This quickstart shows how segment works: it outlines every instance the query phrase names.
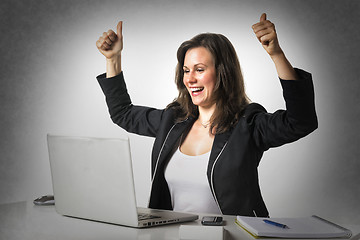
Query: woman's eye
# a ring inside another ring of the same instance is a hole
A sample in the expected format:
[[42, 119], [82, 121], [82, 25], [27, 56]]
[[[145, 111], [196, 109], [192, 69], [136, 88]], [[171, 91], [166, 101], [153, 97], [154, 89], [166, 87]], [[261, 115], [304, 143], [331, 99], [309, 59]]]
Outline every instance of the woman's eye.
[[196, 70], [199, 72], [203, 72], [205, 70], [201, 68], [200, 68]]
[[189, 73], [190, 71], [186, 69], [182, 70], [185, 72], [183, 73]]

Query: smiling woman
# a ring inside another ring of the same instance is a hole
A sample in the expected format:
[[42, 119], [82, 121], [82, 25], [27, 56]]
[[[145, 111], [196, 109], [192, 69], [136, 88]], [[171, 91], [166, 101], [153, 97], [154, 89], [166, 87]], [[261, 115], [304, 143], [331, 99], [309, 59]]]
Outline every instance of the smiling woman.
[[150, 208], [182, 211], [251, 216], [269, 216], [268, 211], [262, 198], [259, 185], [257, 168], [264, 151], [299, 139], [317, 129], [317, 119], [314, 103], [314, 92], [311, 75], [303, 70], [293, 68], [285, 56], [278, 43], [274, 25], [262, 14], [259, 22], [253, 25], [254, 33], [275, 64], [283, 90], [287, 109], [269, 113], [259, 104], [250, 103], [245, 93], [243, 79], [235, 49], [229, 40], [224, 35], [211, 33], [200, 34], [180, 45], [177, 54], [176, 84], [179, 91], [178, 97], [164, 109], [158, 109], [133, 105], [127, 91], [121, 67], [121, 53], [123, 48], [122, 21], [117, 25], [117, 33], [110, 30], [102, 35], [96, 43], [99, 50], [106, 58], [107, 72], [97, 77], [104, 93], [112, 120], [121, 127], [129, 132], [155, 138], [152, 155], [152, 186], [149, 204]]
[[[183, 116], [179, 116], [178, 120], [181, 121], [191, 116], [198, 116], [198, 121], [204, 126], [210, 126], [210, 131], [212, 134], [225, 132], [234, 124], [238, 121], [241, 112], [249, 102], [245, 92], [244, 82], [236, 52], [230, 41], [224, 36], [220, 34], [204, 33], [196, 36], [190, 40], [184, 42], [179, 48], [177, 53], [178, 63], [176, 71], [176, 84], [180, 94], [176, 100], [180, 105], [184, 112]], [[200, 87], [204, 87], [203, 91], [188, 94], [189, 87]], [[192, 73], [187, 65], [193, 65]], [[206, 103], [205, 108], [203, 100]]]
[[[183, 66], [184, 72], [183, 82], [186, 87], [187, 88], [192, 99], [193, 104], [198, 106], [199, 108], [203, 108], [207, 109], [212, 107], [215, 103], [215, 98], [213, 95], [214, 90], [216, 81], [216, 75], [215, 66], [212, 55], [205, 47], [200, 47], [191, 49], [187, 52], [185, 56], [184, 67]], [[209, 119], [206, 121], [209, 122]]]

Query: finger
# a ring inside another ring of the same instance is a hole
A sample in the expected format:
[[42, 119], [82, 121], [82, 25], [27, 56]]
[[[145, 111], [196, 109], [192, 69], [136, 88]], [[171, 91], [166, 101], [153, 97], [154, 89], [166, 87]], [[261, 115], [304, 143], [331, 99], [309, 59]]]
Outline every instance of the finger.
[[102, 45], [101, 46], [102, 51], [103, 50], [107, 50], [111, 48], [111, 46], [105, 42], [104, 41]]
[[256, 36], [260, 42], [262, 41], [260, 39], [265, 36], [273, 33], [273, 31], [269, 29], [266, 29], [259, 31], [255, 33]]
[[253, 30], [255, 31], [259, 31], [268, 27], [269, 27], [269, 25], [270, 21], [266, 20], [265, 21], [259, 22], [257, 23], [252, 25]]
[[120, 38], [122, 38], [122, 26], [123, 22], [121, 21], [119, 21], [117, 25], [117, 36]]
[[102, 48], [101, 47], [104, 42], [105, 41], [103, 37], [102, 36], [100, 37], [99, 38], [96, 43], [98, 48]]
[[96, 43], [97, 48], [100, 49], [102, 44], [100, 40], [97, 40]]
[[104, 39], [105, 42], [110, 46], [111, 46], [113, 42], [111, 41], [109, 37], [108, 37]]
[[263, 45], [269, 45], [269, 43], [273, 40], [273, 36], [269, 35], [271, 34], [266, 34], [268, 35], [265, 35], [259, 38], [260, 43]]
[[105, 38], [104, 37], [100, 37], [96, 43], [96, 45], [98, 48], [99, 49], [106, 50], [110, 48], [110, 45], [107, 43]]
[[109, 45], [113, 44], [112, 43], [112, 42], [109, 37], [107, 32], [104, 32], [102, 36], [100, 38], [101, 41], [104, 42], [105, 42]]
[[267, 34], [274, 32], [274, 29], [273, 28], [265, 27], [266, 28], [256, 29], [256, 31], [254, 31], [256, 36], [260, 37]]
[[263, 45], [267, 45], [271, 42], [277, 41], [276, 38], [277, 40], [276, 34], [275, 32], [271, 32], [271, 33], [265, 35], [261, 37], [260, 36], [260, 41]]
[[262, 22], [266, 20], [266, 13], [262, 13], [262, 14], [260, 18], [260, 22]]
[[254, 32], [256, 33], [260, 31], [267, 30], [265, 29], [275, 30], [275, 25], [271, 22], [268, 20], [263, 21], [265, 22], [261, 22], [253, 25], [252, 27]]
[[117, 36], [115, 32], [112, 30], [108, 30], [107, 34], [109, 38], [112, 42], [116, 41]]
[[255, 24], [252, 26], [254, 33], [256, 33], [263, 30], [267, 28], [263, 22]]

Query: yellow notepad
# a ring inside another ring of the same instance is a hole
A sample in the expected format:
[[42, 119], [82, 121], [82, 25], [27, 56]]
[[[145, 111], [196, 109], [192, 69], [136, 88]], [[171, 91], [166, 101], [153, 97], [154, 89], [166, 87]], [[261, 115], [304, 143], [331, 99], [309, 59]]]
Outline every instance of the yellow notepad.
[[[255, 237], [266, 237], [289, 238], [350, 238], [352, 234], [350, 230], [342, 227], [324, 219], [314, 215], [314, 216], [298, 218], [263, 218], [251, 217], [237, 216], [236, 223], [243, 228], [248, 232]], [[282, 227], [271, 224], [265, 223], [264, 220], [270, 220], [274, 222], [279, 223], [287, 227]]]

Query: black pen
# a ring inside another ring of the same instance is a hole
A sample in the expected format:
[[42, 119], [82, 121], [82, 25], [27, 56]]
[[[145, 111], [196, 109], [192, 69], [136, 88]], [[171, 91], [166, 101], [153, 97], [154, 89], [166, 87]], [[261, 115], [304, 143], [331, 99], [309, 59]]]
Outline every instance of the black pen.
[[278, 227], [283, 228], [289, 228], [287, 225], [279, 223], [265, 219], [263, 221], [268, 224]]

